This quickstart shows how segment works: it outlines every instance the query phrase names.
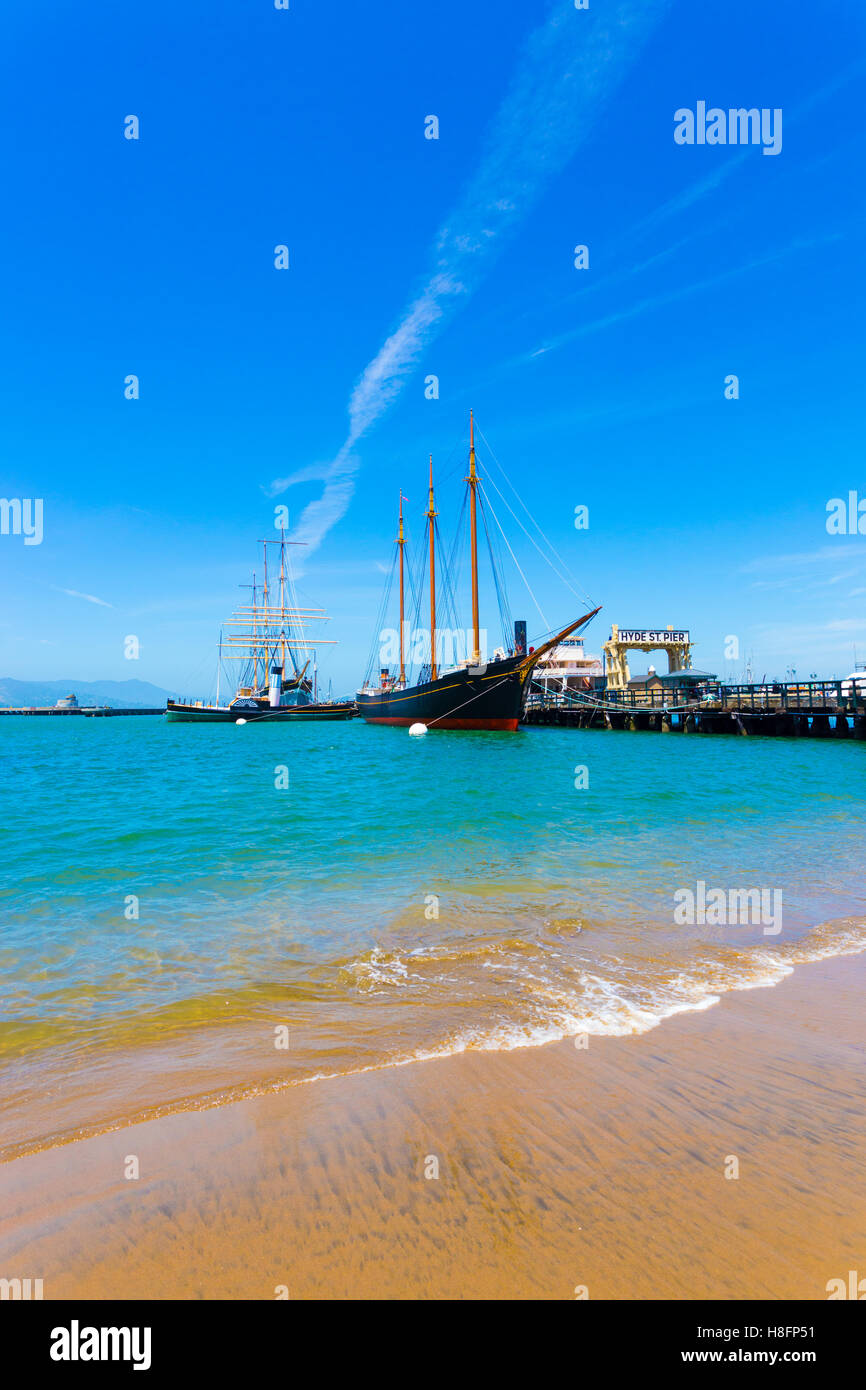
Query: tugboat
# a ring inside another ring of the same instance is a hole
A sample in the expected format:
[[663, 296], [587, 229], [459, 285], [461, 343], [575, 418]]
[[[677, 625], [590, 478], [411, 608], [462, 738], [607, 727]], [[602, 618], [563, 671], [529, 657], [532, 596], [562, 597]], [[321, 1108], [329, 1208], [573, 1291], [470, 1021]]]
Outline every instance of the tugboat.
[[432, 459], [429, 472], [428, 533], [430, 613], [429, 664], [422, 669], [419, 684], [407, 684], [404, 611], [404, 536], [401, 492], [397, 545], [399, 564], [400, 617], [399, 636], [399, 676], [392, 678], [388, 669], [381, 667], [379, 687], [366, 686], [355, 694], [359, 714], [368, 723], [410, 726], [420, 724], [433, 729], [516, 731], [522, 715], [531, 674], [542, 659], [589, 622], [601, 608], [596, 607], [527, 652], [525, 644], [525, 623], [516, 623], [514, 647], [510, 653], [499, 647], [489, 661], [481, 652], [479, 618], [477, 543], [478, 479], [474, 441], [474, 418], [470, 411], [470, 432], [468, 484], [472, 618], [472, 646], [468, 658], [449, 669], [440, 672], [437, 656], [435, 517]]
[[[330, 621], [323, 609], [301, 608], [287, 601], [287, 593], [294, 599], [294, 586], [285, 548], [292, 543], [283, 536], [277, 541], [264, 541], [264, 583], [259, 587], [253, 574], [251, 603], [235, 610], [229, 622], [229, 636], [220, 638], [216, 702], [167, 700], [165, 715], [167, 722], [293, 722], [352, 719], [356, 713], [354, 701], [318, 702], [315, 681], [307, 674], [312, 663], [315, 672], [315, 651], [319, 646], [334, 644], [307, 631], [311, 624]], [[240, 660], [243, 664], [236, 692], [229, 704], [221, 705], [219, 695], [223, 660]], [[268, 545], [278, 545], [280, 564], [278, 601], [272, 601], [268, 573]]]

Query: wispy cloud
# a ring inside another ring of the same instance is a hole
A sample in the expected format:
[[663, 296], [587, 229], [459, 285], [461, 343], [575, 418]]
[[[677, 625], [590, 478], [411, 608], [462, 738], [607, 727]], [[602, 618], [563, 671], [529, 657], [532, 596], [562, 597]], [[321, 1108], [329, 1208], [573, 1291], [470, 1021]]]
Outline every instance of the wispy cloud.
[[654, 231], [664, 222], [673, 217], [679, 218], [687, 209], [713, 192], [725, 181], [734, 174], [739, 172], [748, 160], [753, 158], [751, 149], [747, 149], [730, 157], [716, 166], [709, 174], [691, 184], [650, 213], [629, 230], [629, 237], [645, 236], [649, 232]]
[[[677, 256], [683, 248], [708, 237], [718, 239], [722, 228], [751, 215], [750, 203], [728, 201], [701, 225], [693, 223], [693, 229], [667, 246], [657, 247], [655, 234], [662, 225], [675, 217], [678, 227], [683, 221], [683, 215], [693, 206], [705, 201], [732, 176], [755, 168], [754, 151], [750, 148], [736, 153], [730, 150], [722, 163], [663, 202], [608, 243], [606, 255], [609, 264], [620, 262], [617, 269], [584, 280], [570, 293], [543, 301], [534, 293], [529, 307], [516, 317], [541, 316], [547, 319], [553, 306], [564, 307], [602, 293], [609, 296], [610, 290]], [[786, 129], [796, 125], [822, 103], [834, 97], [840, 88], [862, 76], [866, 64], [860, 59], [785, 114]], [[863, 142], [859, 132], [849, 141], [835, 143], [809, 164], [796, 166], [798, 181], [831, 160], [850, 160], [855, 149], [859, 152]], [[651, 254], [631, 263], [626, 262], [626, 249], [636, 243], [648, 241], [653, 248]], [[645, 299], [623, 311], [628, 318], [667, 301], [661, 299]], [[526, 364], [526, 354], [502, 362], [493, 374], [497, 376]], [[529, 355], [536, 358], [569, 339], [565, 338], [543, 346]], [[683, 295], [713, 285], [712, 280], [683, 288]], [[620, 317], [598, 320], [594, 327], [617, 324]], [[752, 268], [750, 264], [726, 273], [735, 275]], [[512, 304], [508, 304], [509, 319], [516, 320]]]
[[754, 558], [740, 567], [740, 573], [751, 573], [763, 571], [793, 570], [806, 566], [854, 558], [866, 559], [866, 546], [860, 545], [856, 542], [837, 545], [824, 545], [813, 550], [802, 552], [763, 555]]
[[[694, 182], [654, 210], [630, 229], [629, 236], [645, 235], [673, 217], [680, 218], [682, 213], [714, 191], [731, 176], [745, 169], [749, 160], [754, 168], [755, 163], [751, 149], [745, 149], [739, 153], [731, 155], [702, 178]], [[787, 130], [812, 112], [815, 107], [836, 95], [839, 90], [849, 82], [862, 77], [864, 66], [863, 60], [859, 60], [834, 76], [829, 82], [817, 89], [793, 109], [786, 109], [785, 123]], [[838, 141], [828, 153], [833, 154], [838, 147]]]
[[274, 495], [298, 483], [327, 480], [330, 475], [333, 465], [330, 461], [307, 465], [299, 468], [282, 478], [275, 479], [266, 490], [269, 495]]
[[103, 599], [96, 596], [66, 588], [62, 588], [57, 586], [52, 586], [57, 591], [72, 597], [81, 599], [93, 604], [110, 608], [114, 606]]
[[832, 591], [849, 580], [862, 577], [866, 566], [866, 545], [855, 544], [828, 545], [806, 552], [758, 556], [740, 567], [740, 573], [771, 576], [753, 579], [749, 586], [751, 590], [764, 592], [785, 591], [789, 596], [812, 597], [820, 595], [829, 600], [832, 594], [837, 603], [854, 598], [866, 591], [861, 588], [846, 591], [844, 595]]
[[862, 616], [838, 619], [827, 622], [758, 624], [752, 630], [756, 640], [764, 651], [789, 653], [805, 649], [812, 657], [819, 652], [843, 652], [846, 640], [850, 638], [866, 639], [866, 617]]
[[661, 294], [644, 298], [611, 313], [583, 324], [546, 342], [517, 361], [526, 361], [540, 357], [579, 339], [706, 290], [717, 286], [752, 271], [777, 262], [790, 255], [812, 250], [817, 246], [827, 245], [843, 240], [846, 233], [841, 231], [816, 238], [800, 238], [714, 276], [706, 278]]
[[[322, 495], [304, 509], [294, 536], [314, 549], [348, 508], [360, 459], [354, 449], [361, 438], [393, 403], [424, 349], [446, 321], [471, 294], [494, 259], [586, 137], [604, 105], [637, 56], [649, 33], [668, 8], [670, 0], [621, 0], [609, 9], [577, 11], [572, 0], [555, 0], [544, 23], [533, 32], [504, 99], [488, 131], [478, 166], [462, 197], [438, 233], [425, 283], [406, 307], [394, 331], [364, 369], [350, 397], [348, 435], [325, 475]], [[286, 478], [275, 479], [267, 491], [275, 497], [294, 481], [308, 480], [310, 470], [302, 469]]]

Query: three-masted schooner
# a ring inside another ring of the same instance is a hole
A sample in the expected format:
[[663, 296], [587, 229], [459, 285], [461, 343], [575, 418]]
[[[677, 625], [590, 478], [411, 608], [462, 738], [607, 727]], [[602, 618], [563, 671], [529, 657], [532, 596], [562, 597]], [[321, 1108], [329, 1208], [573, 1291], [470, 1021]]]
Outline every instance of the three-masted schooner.
[[[282, 536], [277, 540], [262, 540], [264, 555], [264, 581], [259, 587], [253, 574], [251, 602], [236, 609], [228, 623], [228, 636], [221, 637], [216, 703], [167, 701], [165, 716], [169, 722], [202, 722], [339, 720], [352, 718], [356, 713], [354, 701], [318, 702], [314, 681], [308, 673], [313, 659], [311, 653], [320, 646], [334, 643], [309, 632], [310, 625], [330, 621], [322, 609], [298, 607], [294, 600], [294, 590], [286, 549], [291, 543]], [[228, 705], [220, 705], [219, 688], [222, 660], [240, 660], [243, 664], [235, 695]], [[268, 545], [279, 545], [278, 602], [271, 592], [268, 567]]]
[[407, 685], [404, 610], [404, 535], [401, 491], [397, 545], [398, 551], [400, 609], [399, 642], [399, 673], [394, 679], [387, 668], [380, 668], [380, 686], [367, 686], [356, 693], [357, 709], [366, 722], [396, 725], [424, 724], [429, 728], [477, 730], [516, 731], [522, 715], [529, 679], [536, 664], [565, 638], [585, 626], [600, 610], [597, 606], [527, 653], [515, 637], [514, 651], [507, 653], [501, 649], [488, 661], [480, 648], [477, 522], [477, 492], [480, 481], [477, 471], [474, 438], [474, 417], [470, 411], [469, 471], [467, 477], [469, 509], [472, 625], [472, 649], [467, 659], [442, 672], [437, 659], [437, 626], [435, 524], [436, 517], [431, 456], [427, 516], [428, 534], [430, 620], [429, 663], [419, 684]]

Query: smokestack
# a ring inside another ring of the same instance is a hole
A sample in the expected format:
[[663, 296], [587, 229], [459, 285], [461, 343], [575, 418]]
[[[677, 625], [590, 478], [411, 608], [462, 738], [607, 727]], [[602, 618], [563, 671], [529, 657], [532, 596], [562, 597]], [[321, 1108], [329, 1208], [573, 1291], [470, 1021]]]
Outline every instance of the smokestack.
[[272, 665], [270, 672], [269, 691], [269, 707], [274, 708], [279, 707], [281, 702], [282, 672], [282, 667], [278, 665]]

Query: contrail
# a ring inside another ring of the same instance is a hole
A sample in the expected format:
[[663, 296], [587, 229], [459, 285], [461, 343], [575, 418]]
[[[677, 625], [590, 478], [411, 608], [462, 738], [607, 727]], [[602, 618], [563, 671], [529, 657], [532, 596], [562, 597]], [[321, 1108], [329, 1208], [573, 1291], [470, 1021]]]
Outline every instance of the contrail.
[[636, 301], [621, 309], [615, 310], [605, 316], [585, 323], [548, 341], [538, 348], [515, 359], [515, 363], [524, 363], [558, 349], [576, 340], [663, 306], [724, 283], [758, 268], [773, 264], [787, 256], [843, 240], [846, 232], [840, 231], [813, 238], [799, 238], [715, 275], [687, 285], [682, 285], [670, 291]]
[[111, 608], [113, 605], [98, 597], [82, 592], [66, 588], [58, 588], [58, 586], [51, 586], [57, 590], [69, 596], [79, 598], [96, 605], [103, 606]]
[[319, 476], [324, 483], [322, 495], [303, 510], [294, 535], [313, 550], [347, 510], [354, 490], [354, 475], [361, 464], [354, 447], [397, 397], [425, 347], [475, 288], [500, 251], [588, 135], [601, 110], [638, 55], [649, 34], [667, 10], [671, 0], [623, 0], [598, 10], [576, 10], [572, 0], [555, 0], [545, 23], [531, 33], [519, 66], [485, 137], [480, 163], [461, 198], [438, 233], [423, 288], [411, 300], [392, 334], [364, 369], [349, 398], [349, 432], [334, 460], [322, 469], [305, 468], [273, 481], [267, 490], [274, 497], [296, 482]]

